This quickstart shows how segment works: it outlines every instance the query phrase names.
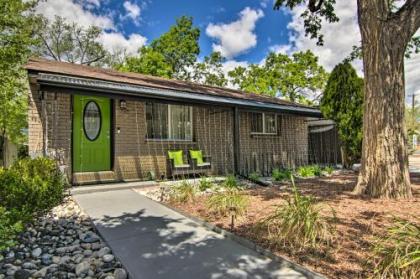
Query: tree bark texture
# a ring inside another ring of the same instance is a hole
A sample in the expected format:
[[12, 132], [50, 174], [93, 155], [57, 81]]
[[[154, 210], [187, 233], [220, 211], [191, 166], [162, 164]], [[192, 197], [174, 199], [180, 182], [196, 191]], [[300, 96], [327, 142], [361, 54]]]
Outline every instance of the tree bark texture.
[[355, 194], [364, 194], [377, 198], [408, 198], [412, 197], [408, 165], [408, 156], [406, 148], [406, 136], [404, 120], [405, 102], [404, 55], [407, 44], [418, 28], [418, 18], [420, 13], [411, 9], [419, 9], [419, 0], [407, 1], [412, 7], [404, 14], [406, 7], [401, 8], [397, 13], [391, 13], [387, 0], [358, 0], [358, 11], [359, 23], [362, 39], [364, 75], [364, 103], [363, 138], [361, 168], [356, 186], [354, 190]]

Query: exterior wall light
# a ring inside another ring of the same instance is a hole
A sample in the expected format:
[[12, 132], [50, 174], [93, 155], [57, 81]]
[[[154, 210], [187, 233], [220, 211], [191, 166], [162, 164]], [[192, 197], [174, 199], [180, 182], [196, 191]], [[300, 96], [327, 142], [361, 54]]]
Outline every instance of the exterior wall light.
[[127, 108], [127, 104], [126, 100], [122, 99], [120, 101], [120, 109], [122, 110], [126, 110]]

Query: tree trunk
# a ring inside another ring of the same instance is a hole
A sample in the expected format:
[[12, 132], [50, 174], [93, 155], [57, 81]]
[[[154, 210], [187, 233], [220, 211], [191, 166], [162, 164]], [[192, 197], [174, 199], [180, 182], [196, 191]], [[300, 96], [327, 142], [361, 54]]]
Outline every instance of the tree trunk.
[[406, 148], [406, 136], [404, 120], [405, 96], [404, 65], [404, 53], [408, 42], [412, 35], [408, 34], [409, 30], [405, 30], [403, 26], [399, 26], [387, 18], [389, 13], [388, 1], [380, 0], [358, 0], [358, 7], [359, 25], [362, 37], [364, 76], [364, 101], [363, 138], [361, 168], [354, 194], [365, 194], [371, 197], [384, 198], [412, 198], [408, 165], [408, 156]]

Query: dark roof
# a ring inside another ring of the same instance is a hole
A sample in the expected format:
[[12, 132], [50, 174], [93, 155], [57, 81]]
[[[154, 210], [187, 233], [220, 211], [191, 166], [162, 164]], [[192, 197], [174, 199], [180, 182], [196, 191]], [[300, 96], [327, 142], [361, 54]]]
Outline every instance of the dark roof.
[[121, 72], [109, 69], [99, 68], [71, 63], [54, 61], [37, 58], [31, 58], [24, 67], [30, 72], [55, 74], [73, 77], [77, 77], [117, 83], [127, 84], [165, 90], [194, 93], [217, 97], [221, 97], [235, 99], [245, 101], [250, 101], [269, 104], [273, 104], [291, 107], [313, 110], [318, 110], [315, 108], [276, 98], [253, 93], [249, 93], [234, 89], [203, 85], [190, 82], [163, 78], [134, 73], [125, 72]]

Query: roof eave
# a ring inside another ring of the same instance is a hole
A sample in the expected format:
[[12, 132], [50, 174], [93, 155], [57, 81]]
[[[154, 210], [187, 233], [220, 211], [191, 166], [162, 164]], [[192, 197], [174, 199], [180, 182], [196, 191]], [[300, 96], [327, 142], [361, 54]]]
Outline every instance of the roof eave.
[[209, 104], [214, 104], [260, 110], [269, 110], [306, 116], [318, 117], [322, 117], [321, 112], [316, 109], [304, 107], [284, 105], [272, 103], [238, 99], [219, 96], [215, 96], [176, 90], [167, 90], [124, 83], [112, 82], [100, 80], [53, 74], [41, 73], [37, 73], [37, 81], [40, 85], [58, 87], [73, 89], [86, 90], [122, 96], [128, 96], [158, 99], [162, 99], [174, 101], [184, 101]]

